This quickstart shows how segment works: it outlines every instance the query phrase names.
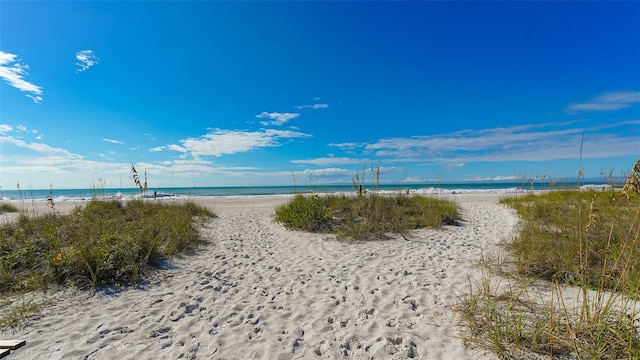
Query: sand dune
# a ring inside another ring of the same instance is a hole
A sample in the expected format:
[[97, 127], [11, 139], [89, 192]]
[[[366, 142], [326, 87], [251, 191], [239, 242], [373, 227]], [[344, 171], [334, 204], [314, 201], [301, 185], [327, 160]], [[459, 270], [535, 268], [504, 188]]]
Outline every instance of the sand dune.
[[153, 273], [155, 280], [141, 288], [116, 293], [102, 292], [90, 296], [85, 293], [65, 294], [62, 300], [46, 307], [25, 329], [5, 337], [26, 339], [27, 346], [10, 354], [11, 359], [335, 359], [461, 359], [478, 358], [480, 354], [465, 347], [457, 335], [457, 319], [452, 307], [474, 273], [473, 262], [513, 231], [516, 221], [515, 212], [497, 203], [497, 195], [456, 195], [450, 197], [462, 204], [462, 226], [452, 226], [439, 230], [418, 230], [406, 239], [357, 243], [336, 241], [332, 236], [286, 230], [273, 220], [274, 208], [287, 198], [214, 198], [198, 201], [214, 210], [219, 217], [209, 222], [202, 232], [212, 241], [196, 254], [173, 260], [170, 267]]

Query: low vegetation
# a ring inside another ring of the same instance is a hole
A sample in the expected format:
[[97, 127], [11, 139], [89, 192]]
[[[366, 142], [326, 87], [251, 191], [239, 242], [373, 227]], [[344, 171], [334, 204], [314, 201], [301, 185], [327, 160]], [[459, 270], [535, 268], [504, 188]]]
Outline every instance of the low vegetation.
[[542, 195], [528, 195], [501, 201], [515, 208], [521, 220], [519, 235], [510, 245], [516, 260], [516, 268], [519, 273], [527, 276], [549, 280], [557, 277], [559, 281], [573, 284], [585, 283], [588, 287], [618, 290], [630, 293], [634, 291], [640, 282], [640, 247], [638, 243], [638, 212], [640, 208], [640, 196], [634, 195], [627, 199], [612, 191], [591, 191], [579, 193], [575, 191], [557, 191]]
[[466, 340], [505, 358], [520, 358], [514, 354], [536, 353], [549, 358], [594, 359], [640, 359], [640, 253], [640, 195], [631, 191], [555, 191], [541, 195], [530, 194], [501, 201], [515, 209], [521, 219], [517, 235], [507, 245], [508, 252], [513, 255], [513, 263], [503, 261], [501, 275], [510, 274], [515, 276], [500, 281], [489, 274], [472, 284], [467, 294], [462, 297], [459, 307]]
[[19, 210], [15, 205], [8, 203], [0, 203], [0, 214], [3, 213], [7, 213], [18, 212]]
[[77, 208], [68, 215], [50, 214], [39, 216], [20, 215], [17, 221], [0, 225], [0, 293], [7, 294], [42, 289], [53, 284], [70, 283], [81, 287], [94, 288], [104, 285], [124, 285], [137, 283], [145, 269], [159, 259], [174, 255], [194, 247], [204, 240], [200, 237], [197, 221], [202, 221], [214, 215], [210, 211], [191, 202], [181, 203], [170, 203], [133, 200], [128, 202], [114, 201], [91, 201], [83, 208]]
[[341, 238], [349, 238], [359, 240], [384, 239], [391, 234], [399, 234], [404, 236], [410, 230], [427, 227], [437, 227], [449, 224], [455, 224], [459, 217], [457, 205], [453, 202], [445, 199], [400, 195], [386, 196], [374, 194], [365, 195], [337, 195], [309, 196], [297, 195], [288, 203], [276, 209], [276, 220], [289, 228], [313, 232], [334, 233]]

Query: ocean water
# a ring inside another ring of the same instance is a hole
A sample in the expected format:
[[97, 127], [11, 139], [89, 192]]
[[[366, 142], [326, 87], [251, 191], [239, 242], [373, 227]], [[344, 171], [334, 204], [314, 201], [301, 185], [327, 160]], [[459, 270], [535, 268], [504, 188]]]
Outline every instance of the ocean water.
[[[484, 193], [505, 194], [532, 191], [537, 192], [556, 189], [576, 189], [580, 187], [600, 189], [608, 187], [605, 182], [567, 182], [554, 183], [542, 182], [527, 183], [505, 182], [469, 182], [426, 184], [381, 184], [377, 186], [365, 185], [365, 191], [376, 191], [381, 193], [438, 194]], [[294, 194], [332, 193], [355, 193], [358, 189], [350, 185], [285, 186], [231, 187], [194, 187], [172, 188], [151, 188], [142, 196], [153, 199], [155, 193], [158, 198], [234, 197], [261, 196], [284, 196]], [[55, 189], [49, 190], [0, 190], [0, 199], [4, 201], [46, 201], [49, 196], [56, 202], [78, 200], [105, 199], [124, 199], [139, 198], [141, 194], [138, 188], [73, 189]]]

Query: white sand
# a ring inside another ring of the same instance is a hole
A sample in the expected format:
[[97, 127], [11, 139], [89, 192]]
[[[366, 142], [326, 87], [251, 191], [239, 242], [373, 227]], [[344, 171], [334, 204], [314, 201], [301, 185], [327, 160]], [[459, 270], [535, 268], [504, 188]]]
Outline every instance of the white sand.
[[[466, 289], [469, 275], [476, 273], [474, 262], [512, 232], [517, 221], [514, 211], [497, 203], [499, 195], [450, 195], [462, 205], [463, 224], [439, 230], [419, 230], [406, 239], [358, 243], [340, 242], [329, 236], [287, 230], [273, 220], [274, 208], [288, 199], [284, 198], [215, 198], [198, 201], [214, 210], [219, 217], [207, 224], [203, 234], [212, 242], [196, 254], [172, 261], [173, 268], [156, 272], [157, 281], [143, 287], [118, 293], [66, 294], [63, 300], [47, 306], [26, 328], [14, 334], [5, 333], [2, 338], [25, 339], [28, 344], [10, 355], [11, 359], [333, 359], [343, 358], [364, 359], [477, 359], [480, 354], [465, 347], [458, 337], [457, 316], [452, 309], [458, 295]], [[57, 204], [59, 211], [71, 210], [75, 204]]]

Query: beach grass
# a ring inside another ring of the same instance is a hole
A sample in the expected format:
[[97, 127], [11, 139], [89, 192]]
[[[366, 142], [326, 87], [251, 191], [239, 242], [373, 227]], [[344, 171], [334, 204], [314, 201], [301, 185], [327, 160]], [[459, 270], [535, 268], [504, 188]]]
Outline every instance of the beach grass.
[[0, 213], [8, 213], [19, 212], [19, 210], [15, 205], [8, 203], [0, 203]]
[[561, 282], [572, 284], [584, 284], [590, 287], [617, 290], [632, 293], [640, 281], [640, 247], [638, 243], [638, 211], [640, 211], [640, 196], [634, 193], [627, 200], [615, 191], [555, 191], [541, 195], [530, 194], [520, 197], [503, 199], [502, 202], [516, 209], [521, 220], [519, 234], [509, 246], [515, 256], [517, 272], [526, 276], [549, 280], [556, 278]]
[[193, 248], [204, 241], [200, 236], [198, 223], [214, 215], [208, 210], [191, 202], [173, 203], [132, 200], [127, 202], [115, 201], [92, 201], [82, 208], [78, 207], [66, 216], [53, 213], [33, 216], [28, 213], [21, 213], [16, 221], [0, 225], [0, 294], [9, 294], [44, 289], [53, 284], [72, 284], [84, 288], [95, 288], [105, 285], [120, 286], [138, 283], [145, 269], [156, 261]]
[[536, 353], [548, 358], [603, 359], [640, 359], [640, 255], [640, 195], [632, 193], [625, 194], [612, 188], [607, 191], [554, 191], [543, 194], [531, 194], [503, 199], [502, 202], [516, 209], [520, 219], [517, 235], [505, 245], [512, 258], [512, 262], [502, 260], [500, 275], [511, 274], [506, 280], [500, 280], [486, 272], [482, 279], [471, 282], [469, 290], [461, 297], [458, 309], [461, 315], [463, 332], [466, 341], [505, 358], [519, 358], [516, 354]]
[[339, 238], [346, 239], [365, 240], [384, 239], [394, 234], [406, 235], [409, 230], [428, 227], [436, 228], [445, 225], [455, 224], [459, 218], [458, 206], [453, 202], [445, 199], [417, 196], [395, 195], [380, 195], [372, 193], [365, 195], [313, 195], [309, 196], [297, 195], [288, 203], [283, 205], [276, 209], [276, 220], [288, 228], [312, 232], [335, 233]]

